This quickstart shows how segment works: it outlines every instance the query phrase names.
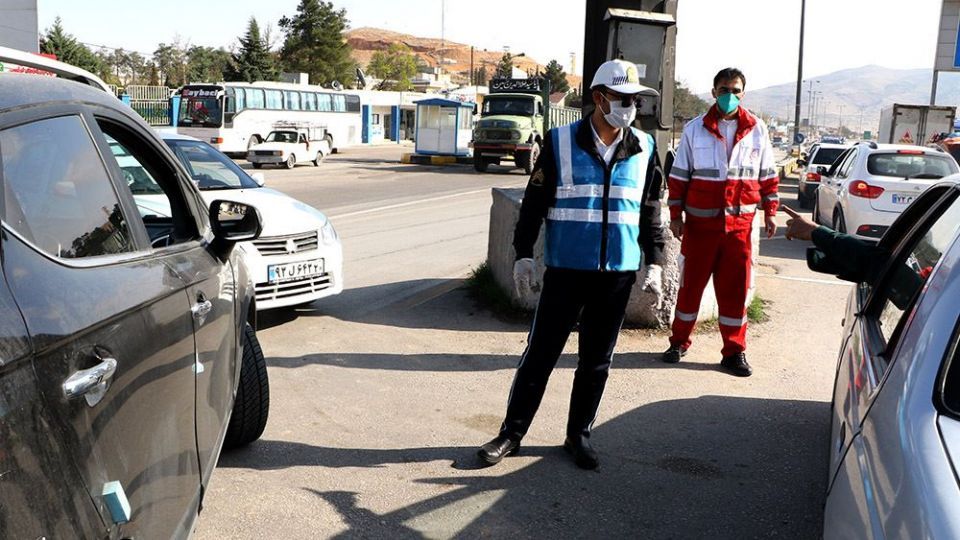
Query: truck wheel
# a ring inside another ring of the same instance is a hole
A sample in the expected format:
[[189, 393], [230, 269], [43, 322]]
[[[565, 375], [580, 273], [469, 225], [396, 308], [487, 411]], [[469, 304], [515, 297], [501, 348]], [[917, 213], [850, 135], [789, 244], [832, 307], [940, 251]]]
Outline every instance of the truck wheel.
[[323, 160], [323, 153], [318, 151], [316, 155], [314, 160], [312, 162], [315, 166], [319, 166], [321, 161]]
[[265, 359], [254, 329], [247, 323], [244, 328], [241, 372], [236, 398], [224, 442], [225, 447], [234, 448], [248, 444], [260, 437], [266, 426], [269, 410], [269, 384]]
[[255, 169], [261, 169], [263, 164], [261, 163], [254, 163], [252, 164]]
[[287, 169], [293, 169], [296, 164], [296, 158], [294, 154], [290, 154], [290, 155], [287, 160], [286, 159], [285, 165]]
[[530, 151], [528, 152], [521, 152], [516, 154], [516, 165], [523, 170], [528, 175], [532, 173], [533, 169], [540, 152], [540, 148], [539, 143], [534, 143]]
[[486, 173], [489, 162], [483, 159], [483, 157], [479, 155], [475, 155], [473, 159], [474, 167], [475, 171], [482, 173]]

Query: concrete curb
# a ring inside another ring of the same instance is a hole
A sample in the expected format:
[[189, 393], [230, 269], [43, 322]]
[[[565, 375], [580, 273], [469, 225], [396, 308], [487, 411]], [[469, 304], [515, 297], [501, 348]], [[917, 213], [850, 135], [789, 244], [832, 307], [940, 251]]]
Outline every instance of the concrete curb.
[[451, 156], [429, 155], [423, 155], [410, 153], [406, 153], [401, 156], [401, 163], [406, 164], [431, 165], [473, 165], [473, 158], [468, 156]]

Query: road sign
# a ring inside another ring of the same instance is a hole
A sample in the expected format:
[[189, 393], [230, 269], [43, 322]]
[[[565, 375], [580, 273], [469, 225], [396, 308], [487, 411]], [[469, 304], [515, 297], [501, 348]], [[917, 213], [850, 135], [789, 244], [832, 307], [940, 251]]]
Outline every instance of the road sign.
[[798, 145], [803, 143], [805, 139], [805, 136], [801, 133], [797, 132], [794, 138], [794, 144], [798, 144]]
[[942, 0], [941, 16], [938, 29], [937, 48], [934, 69], [938, 71], [960, 71], [960, 33], [960, 0]]
[[872, 137], [872, 132], [870, 131], [864, 131], [862, 136], [862, 140], [870, 140], [874, 137]]

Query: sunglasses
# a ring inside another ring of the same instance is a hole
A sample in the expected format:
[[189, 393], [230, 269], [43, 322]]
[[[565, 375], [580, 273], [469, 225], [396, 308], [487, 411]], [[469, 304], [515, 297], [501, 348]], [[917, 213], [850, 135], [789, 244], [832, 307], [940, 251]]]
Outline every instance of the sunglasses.
[[728, 87], [722, 86], [717, 88], [718, 95], [729, 94], [739, 95], [743, 93], [743, 89], [736, 87]]
[[602, 92], [602, 94], [607, 101], [611, 103], [619, 102], [621, 106], [626, 107], [630, 106], [635, 105], [639, 102], [639, 95], [606, 94]]

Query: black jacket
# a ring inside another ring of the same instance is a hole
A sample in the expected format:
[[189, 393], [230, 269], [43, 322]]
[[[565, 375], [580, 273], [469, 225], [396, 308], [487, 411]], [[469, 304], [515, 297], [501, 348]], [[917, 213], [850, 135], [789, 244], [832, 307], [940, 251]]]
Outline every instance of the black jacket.
[[[557, 169], [552, 140], [555, 132], [552, 128], [546, 135], [542, 150], [536, 162], [524, 194], [513, 242], [517, 259], [533, 257], [533, 249], [538, 237], [541, 226], [550, 208], [554, 205], [557, 185]], [[663, 174], [659, 159], [655, 151], [653, 166], [648, 167], [640, 216], [638, 241], [643, 252], [645, 264], [662, 264], [666, 234], [661, 221], [661, 198], [663, 191]], [[597, 159], [605, 171], [605, 186], [609, 187], [613, 164], [642, 152], [639, 141], [631, 129], [625, 129], [623, 138], [619, 144], [610, 166], [606, 165], [596, 148], [589, 117], [580, 123], [574, 142]]]
[[886, 263], [890, 255], [887, 251], [870, 242], [864, 241], [850, 235], [837, 232], [821, 225], [810, 234], [815, 247], [807, 249], [806, 255], [808, 267], [817, 272], [834, 275], [844, 280], [854, 282], [871, 282]]

